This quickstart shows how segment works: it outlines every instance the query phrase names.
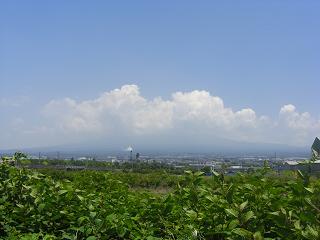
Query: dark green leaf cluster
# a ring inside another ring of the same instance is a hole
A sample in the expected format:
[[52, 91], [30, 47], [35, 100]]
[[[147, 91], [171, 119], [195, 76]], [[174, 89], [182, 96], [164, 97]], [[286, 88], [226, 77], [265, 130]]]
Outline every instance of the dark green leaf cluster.
[[[206, 177], [201, 173], [186, 172], [182, 180], [176, 182], [177, 186], [168, 194], [162, 195], [144, 191], [133, 191], [129, 185], [133, 178], [120, 178], [114, 173], [87, 171], [82, 171], [68, 179], [64, 177], [57, 180], [48, 175], [17, 168], [2, 164], [0, 168], [0, 235], [5, 239], [157, 239], [320, 239], [320, 182], [316, 180], [309, 181], [301, 172], [294, 177], [284, 179], [273, 174], [266, 169], [247, 175], [240, 175], [226, 179], [223, 175], [216, 173], [211, 177]], [[143, 178], [143, 174], [135, 176]]]

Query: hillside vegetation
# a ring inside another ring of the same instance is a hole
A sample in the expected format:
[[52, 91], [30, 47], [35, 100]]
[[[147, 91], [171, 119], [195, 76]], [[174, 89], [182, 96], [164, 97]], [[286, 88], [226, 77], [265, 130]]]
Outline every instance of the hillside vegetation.
[[[217, 173], [210, 177], [206, 177], [201, 173], [188, 171], [182, 177], [162, 173], [140, 174], [90, 171], [68, 172], [58, 171], [38, 172], [0, 164], [0, 236], [4, 239], [147, 239], [309, 239], [320, 239], [320, 182], [317, 178], [310, 181], [309, 177], [300, 172], [288, 178], [279, 177], [266, 168], [251, 174], [243, 174], [227, 178]], [[160, 194], [154, 191], [147, 190], [165, 187], [168, 191]]]

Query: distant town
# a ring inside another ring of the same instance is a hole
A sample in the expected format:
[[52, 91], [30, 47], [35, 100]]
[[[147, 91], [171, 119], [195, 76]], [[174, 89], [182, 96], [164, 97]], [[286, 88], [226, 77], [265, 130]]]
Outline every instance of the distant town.
[[25, 153], [24, 159], [19, 162], [14, 162], [14, 155], [4, 154], [1, 157], [2, 161], [7, 160], [18, 166], [23, 166], [31, 168], [48, 168], [82, 170], [86, 169], [93, 170], [135, 169], [162, 168], [177, 172], [181, 172], [189, 169], [199, 171], [204, 171], [209, 173], [213, 171], [222, 172], [229, 174], [234, 174], [240, 172], [250, 172], [266, 166], [270, 167], [277, 171], [290, 170], [303, 170], [311, 172], [320, 172], [320, 140], [316, 138], [311, 148], [310, 155], [300, 155], [296, 156], [284, 155], [277, 155], [277, 152], [272, 155], [229, 155], [207, 154], [194, 154], [190, 153], [178, 154], [160, 154], [162, 153], [145, 154], [137, 152], [130, 146], [124, 151], [120, 153], [111, 154], [89, 155], [74, 154], [63, 152], [38, 153], [37, 155], [33, 153]]

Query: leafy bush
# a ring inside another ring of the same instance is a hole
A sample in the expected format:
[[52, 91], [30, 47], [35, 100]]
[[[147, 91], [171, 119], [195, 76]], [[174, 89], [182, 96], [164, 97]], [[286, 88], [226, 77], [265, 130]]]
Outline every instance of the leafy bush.
[[[223, 175], [215, 174], [211, 177], [206, 177], [201, 173], [186, 172], [182, 179], [177, 179], [173, 176], [175, 186], [173, 191], [165, 195], [159, 195], [143, 191], [130, 191], [130, 185], [133, 181], [146, 188], [146, 183], [152, 183], [161, 184], [163, 175], [127, 175], [123, 173], [113, 173], [86, 171], [76, 173], [60, 172], [64, 176], [59, 177], [57, 172], [49, 175], [9, 166], [1, 163], [0, 168], [0, 235], [5, 239], [159, 239], [319, 239], [320, 229], [320, 180], [310, 180], [299, 171], [294, 177], [286, 178], [278, 177], [267, 169], [250, 174], [243, 174], [225, 179]], [[141, 178], [140, 184], [136, 178]], [[170, 177], [165, 181], [170, 182]]]

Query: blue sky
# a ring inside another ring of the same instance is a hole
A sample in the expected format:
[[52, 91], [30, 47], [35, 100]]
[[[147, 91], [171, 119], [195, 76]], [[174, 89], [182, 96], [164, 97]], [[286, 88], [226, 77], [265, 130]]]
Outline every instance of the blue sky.
[[[47, 120], [43, 115], [44, 110], [50, 101], [70, 98], [78, 102], [97, 99], [102, 94], [129, 84], [139, 86], [139, 95], [149, 101], [160, 95], [164, 100], [170, 100], [173, 93], [180, 91], [190, 93], [195, 90], [203, 90], [221, 98], [227, 108], [231, 108], [235, 112], [248, 108], [253, 109], [257, 116], [267, 115], [276, 123], [281, 107], [292, 103], [300, 113], [308, 112], [312, 118], [311, 125], [317, 125], [320, 117], [319, 106], [320, 45], [320, 29], [320, 1], [177, 1], [8, 1], [0, 1], [0, 120], [1, 128], [8, 136], [8, 140], [0, 142], [0, 147], [15, 147], [15, 141], [19, 146], [36, 145], [44, 143], [31, 140], [27, 143], [24, 139], [37, 139], [20, 137], [21, 132], [36, 128], [55, 125]], [[24, 126], [13, 135], [12, 125], [14, 120]], [[61, 141], [56, 137], [46, 144], [55, 144]], [[282, 142], [270, 139], [261, 139], [261, 141]], [[18, 134], [20, 140], [13, 139]], [[311, 132], [320, 130], [312, 128]]]

